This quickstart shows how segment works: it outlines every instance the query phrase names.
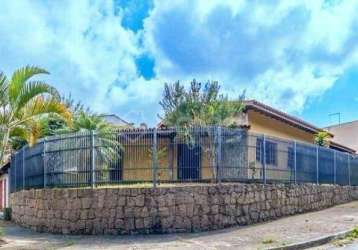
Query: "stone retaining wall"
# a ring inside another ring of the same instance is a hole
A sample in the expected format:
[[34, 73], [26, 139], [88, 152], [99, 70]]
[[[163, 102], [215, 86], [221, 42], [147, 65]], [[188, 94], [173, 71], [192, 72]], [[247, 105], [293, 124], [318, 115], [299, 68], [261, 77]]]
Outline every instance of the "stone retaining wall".
[[17, 224], [43, 232], [70, 234], [117, 234], [190, 232], [216, 229], [238, 225], [245, 225], [274, 219], [284, 216], [316, 210], [351, 201], [358, 197], [358, 189], [354, 187], [346, 187], [330, 185], [315, 185], [311, 184], [297, 185], [291, 185], [275, 184], [271, 185], [253, 184], [239, 184], [198, 185], [192, 186], [149, 188], [109, 188], [87, 189], [53, 189], [21, 191], [11, 194], [12, 218]]

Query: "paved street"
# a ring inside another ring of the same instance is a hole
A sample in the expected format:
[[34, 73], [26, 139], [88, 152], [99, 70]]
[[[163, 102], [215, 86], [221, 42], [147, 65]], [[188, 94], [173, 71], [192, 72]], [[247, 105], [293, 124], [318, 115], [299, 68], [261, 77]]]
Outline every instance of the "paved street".
[[[222, 230], [192, 234], [152, 235], [120, 236], [67, 236], [44, 234], [34, 232], [30, 230], [21, 228], [10, 223], [2, 223], [6, 235], [2, 238], [8, 243], [0, 247], [0, 249], [64, 249], [68, 250], [83, 249], [91, 250], [104, 249], [137, 249], [219, 249], [264, 249], [275, 246], [283, 246], [289, 244], [296, 243], [351, 229], [358, 224], [358, 201], [346, 204], [321, 211], [288, 217], [271, 222], [245, 227], [238, 227]], [[337, 249], [354, 249], [355, 244], [344, 248]], [[335, 249], [335, 245], [327, 245], [327, 248], [319, 248], [324, 249], [330, 248]]]
[[328, 244], [313, 248], [310, 248], [310, 250], [357, 250], [358, 248], [358, 240], [356, 240], [352, 242], [349, 241], [342, 245], [338, 244], [335, 242]]

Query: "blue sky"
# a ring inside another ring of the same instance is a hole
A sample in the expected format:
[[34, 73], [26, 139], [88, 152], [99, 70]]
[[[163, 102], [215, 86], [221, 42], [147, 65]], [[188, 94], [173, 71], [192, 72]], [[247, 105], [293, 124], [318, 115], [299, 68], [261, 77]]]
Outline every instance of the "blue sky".
[[54, 85], [64, 94], [70, 93], [97, 112], [116, 113], [126, 119], [138, 123], [144, 121], [152, 125], [157, 121], [160, 108], [158, 104], [164, 83], [178, 80], [187, 83], [194, 78], [201, 81], [216, 80], [220, 82], [223, 91], [231, 97], [237, 97], [245, 88], [248, 98], [253, 98], [300, 117], [320, 126], [325, 126], [338, 121], [337, 117], [328, 117], [332, 113], [341, 112], [342, 122], [358, 119], [358, 14], [358, 0], [313, 0], [281, 1], [277, 0], [259, 1], [229, 0], [173, 0], [169, 1], [143, 0], [66, 0], [60, 1], [22, 0], [12, 1], [0, 0], [0, 69], [9, 74], [16, 68], [29, 64], [34, 64], [48, 69], [52, 74], [45, 79]]

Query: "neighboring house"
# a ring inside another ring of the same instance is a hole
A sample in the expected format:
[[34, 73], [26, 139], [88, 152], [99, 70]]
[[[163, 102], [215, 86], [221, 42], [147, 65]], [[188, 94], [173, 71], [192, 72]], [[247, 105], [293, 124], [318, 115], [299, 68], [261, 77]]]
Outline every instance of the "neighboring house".
[[330, 126], [324, 129], [334, 134], [334, 136], [333, 141], [336, 143], [343, 144], [357, 151], [358, 151], [358, 120], [354, 121]]
[[0, 210], [2, 210], [7, 207], [8, 207], [9, 197], [9, 179], [8, 170], [10, 166], [10, 162], [9, 162], [3, 166], [0, 170]]
[[127, 121], [126, 121], [118, 116], [119, 115], [113, 114], [104, 114], [99, 116], [105, 120], [105, 121], [113, 125], [113, 126], [124, 127], [133, 127], [134, 125], [134, 124]]

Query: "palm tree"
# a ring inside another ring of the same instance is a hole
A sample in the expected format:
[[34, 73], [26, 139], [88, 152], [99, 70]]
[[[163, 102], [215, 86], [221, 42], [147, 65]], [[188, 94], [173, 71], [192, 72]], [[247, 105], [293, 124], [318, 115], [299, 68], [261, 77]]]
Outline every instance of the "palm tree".
[[95, 133], [96, 143], [99, 147], [96, 147], [96, 152], [98, 157], [102, 158], [103, 162], [109, 163], [118, 158], [120, 150], [123, 150], [118, 138], [120, 128], [113, 127], [112, 125], [107, 122], [101, 117], [95, 114], [89, 114], [84, 112], [80, 112], [74, 119], [72, 131], [79, 132], [91, 132]]
[[[80, 145], [88, 145], [88, 138], [93, 136], [95, 147], [95, 155], [98, 160], [96, 164], [96, 170], [98, 171], [97, 178], [101, 181], [109, 181], [107, 180], [118, 181], [120, 177], [119, 173], [120, 169], [120, 164], [123, 148], [120, 142], [120, 128], [113, 126], [107, 122], [100, 116], [96, 114], [86, 112], [82, 110], [73, 116], [73, 126], [69, 128], [69, 127], [56, 131], [59, 133], [63, 133], [76, 132], [78, 136], [76, 140], [67, 140], [67, 147], [72, 148], [70, 147], [76, 148]], [[82, 162], [90, 162], [89, 156], [84, 149], [83, 151], [79, 152], [76, 157], [80, 157]], [[78, 171], [86, 171], [87, 166], [80, 166], [79, 167]], [[80, 168], [84, 167], [85, 169]]]
[[322, 146], [323, 147], [328, 147], [329, 145], [330, 134], [326, 131], [321, 131], [319, 132], [315, 135], [315, 136], [314, 140], [316, 145]]
[[[227, 127], [232, 128], [239, 127], [234, 118], [243, 112], [245, 106], [243, 101], [245, 96], [245, 91], [236, 100], [230, 100], [227, 96], [220, 93], [220, 85], [216, 82], [210, 81], [203, 85], [194, 79], [190, 84], [189, 90], [178, 81], [172, 84], [165, 84], [162, 100], [160, 102], [164, 115], [162, 122], [164, 125], [177, 128], [176, 137], [190, 145], [198, 144], [203, 150], [207, 152], [211, 160], [213, 179], [216, 179], [217, 173], [217, 148], [218, 132], [217, 127]], [[208, 140], [199, 140], [195, 138], [205, 134]], [[200, 130], [194, 129], [200, 127]]]
[[1, 138], [0, 151], [0, 160], [2, 164], [6, 161], [11, 149], [10, 144], [11, 137], [19, 137], [27, 141], [28, 144], [33, 145], [40, 135], [41, 123], [42, 118], [49, 115], [56, 115], [65, 119], [70, 125], [71, 121], [71, 112], [67, 109], [65, 105], [61, 103], [59, 93], [55, 88], [43, 81], [39, 80], [31, 80], [32, 77], [41, 74], [50, 74], [44, 69], [33, 66], [26, 66], [15, 71], [9, 80], [4, 73], [0, 71], [0, 134]]

